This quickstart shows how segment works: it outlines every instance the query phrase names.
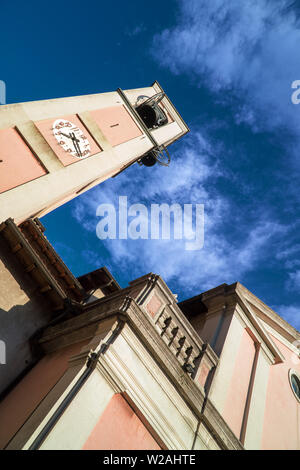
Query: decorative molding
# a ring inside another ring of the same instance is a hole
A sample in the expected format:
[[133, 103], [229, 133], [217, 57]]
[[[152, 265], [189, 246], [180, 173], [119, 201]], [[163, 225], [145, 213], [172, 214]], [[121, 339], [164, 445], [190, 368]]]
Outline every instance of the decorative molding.
[[145, 388], [140, 385], [138, 378], [133, 375], [124, 362], [117, 353], [116, 348], [110, 348], [110, 350], [100, 359], [102, 368], [102, 370], [105, 369], [106, 375], [110, 375], [110, 382], [113, 381], [119, 384], [122, 391], [126, 393], [130, 398], [159, 436], [170, 450], [183, 449], [188, 449], [176, 431], [164, 417], [161, 412], [161, 410], [153, 400], [152, 401], [151, 395], [146, 392]]
[[[136, 336], [137, 344], [141, 342], [161, 370], [175, 388], [193, 414], [198, 420], [204, 417], [203, 411], [209, 405], [209, 399], [205, 398], [204, 389], [198, 381], [197, 370], [202, 361], [213, 371], [218, 362], [218, 358], [211, 348], [202, 341], [179, 308], [172, 293], [158, 276], [150, 274], [131, 283], [130, 287], [98, 300], [84, 307], [83, 314], [46, 329], [40, 341], [46, 351], [51, 343], [54, 350], [60, 347], [60, 343], [64, 343], [69, 336], [72, 341], [80, 338], [99, 334], [99, 327], [104, 322], [109, 326], [117, 319], [129, 324], [133, 332], [130, 341]], [[212, 431], [220, 436], [218, 441], [222, 448], [240, 449], [241, 445], [237, 438], [233, 436], [231, 431], [225, 422], [221, 420], [219, 414], [214, 407], [210, 413], [213, 417]], [[163, 309], [154, 321], [145, 310], [146, 301], [154, 291], [165, 304]], [[108, 372], [98, 363], [97, 368], [106, 378], [114, 390], [118, 393], [123, 389], [122, 381], [116, 379], [116, 375], [111, 379]], [[109, 356], [112, 346], [107, 346], [107, 352], [102, 354], [100, 363], [103, 365], [104, 358]], [[207, 421], [206, 426], [210, 429], [211, 425]], [[139, 299], [142, 304], [138, 304], [136, 299]]]
[[279, 350], [263, 326], [261, 322], [253, 312], [248, 304], [238, 295], [237, 303], [239, 308], [235, 309], [241, 318], [253, 333], [253, 334], [261, 344], [262, 348], [268, 356], [273, 356], [274, 363], [279, 363], [284, 361], [284, 357]]
[[[300, 339], [294, 341], [294, 344], [292, 343], [291, 343], [268, 323], [264, 323], [264, 327], [268, 332], [269, 334], [273, 336], [293, 353], [297, 356], [300, 357]], [[298, 347], [294, 345], [298, 344]]]
[[268, 306], [252, 293], [244, 286], [240, 283], [236, 283], [236, 290], [248, 303], [252, 304], [255, 309], [257, 309], [256, 315], [262, 317], [263, 322], [270, 322], [273, 328], [279, 328], [281, 334], [293, 339], [293, 340], [300, 339], [300, 332], [293, 327]]
[[300, 402], [300, 396], [296, 395], [296, 393], [294, 389], [293, 390], [292, 381], [292, 375], [295, 375], [297, 378], [300, 385], [300, 376], [299, 372], [294, 369], [289, 369], [288, 373], [289, 381], [290, 386], [293, 394], [299, 404]]

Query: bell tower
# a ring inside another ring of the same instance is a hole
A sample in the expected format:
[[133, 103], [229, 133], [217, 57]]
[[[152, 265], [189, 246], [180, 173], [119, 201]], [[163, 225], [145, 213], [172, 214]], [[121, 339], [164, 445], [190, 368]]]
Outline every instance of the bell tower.
[[190, 131], [174, 106], [158, 83], [154, 82], [150, 87], [123, 91], [119, 89], [114, 92], [4, 105], [0, 107], [0, 223], [12, 217], [18, 225], [29, 218], [42, 216], [109, 178], [115, 176], [134, 163], [149, 166], [156, 164], [168, 165], [171, 161], [167, 146]]

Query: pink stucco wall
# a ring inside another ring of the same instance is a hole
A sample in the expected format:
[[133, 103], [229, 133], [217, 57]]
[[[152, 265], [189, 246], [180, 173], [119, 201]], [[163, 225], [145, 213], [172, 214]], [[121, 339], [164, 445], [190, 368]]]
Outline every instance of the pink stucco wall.
[[288, 374], [290, 369], [293, 369], [300, 373], [300, 362], [296, 355], [275, 337], [271, 337], [285, 357], [285, 362], [270, 366], [264, 421], [262, 444], [262, 449], [289, 450], [300, 449], [300, 404], [296, 399], [290, 386]]
[[0, 130], [0, 193], [18, 186], [46, 174], [45, 170], [16, 130], [12, 128]]
[[6, 397], [0, 404], [0, 449], [2, 449], [14, 435], [38, 405], [64, 373], [68, 366], [68, 362], [69, 358], [79, 352], [86, 342], [75, 344], [48, 355], [41, 359], [38, 363], [18, 384]]
[[141, 131], [129, 114], [124, 106], [120, 105], [121, 106], [113, 106], [89, 112], [96, 122], [109, 143], [113, 146], [115, 146], [128, 141], [142, 135]]
[[115, 394], [110, 401], [83, 447], [84, 450], [158, 450], [161, 448], [149, 432], [143, 423], [126, 401], [120, 394]]
[[251, 374], [255, 353], [255, 348], [253, 339], [250, 336], [245, 328], [242, 335], [237, 355], [235, 359], [235, 364], [224, 408], [222, 415], [225, 420], [236, 436], [239, 438], [241, 430], [247, 395], [249, 387]]
[[162, 303], [158, 297], [154, 294], [151, 298], [149, 302], [147, 303], [146, 308], [147, 311], [151, 316], [153, 319], [155, 316], [158, 312], [161, 307]]
[[197, 378], [198, 383], [203, 387], [204, 387], [210, 371], [210, 369], [207, 364], [203, 363], [200, 363], [200, 365]]

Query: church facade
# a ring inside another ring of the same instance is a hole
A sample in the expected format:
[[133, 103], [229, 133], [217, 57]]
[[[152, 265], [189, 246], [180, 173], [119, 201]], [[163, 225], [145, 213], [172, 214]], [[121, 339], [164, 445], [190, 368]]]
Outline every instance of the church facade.
[[123, 290], [105, 267], [75, 279], [46, 239], [39, 219], [27, 220], [18, 226], [10, 219], [1, 225], [1, 253], [5, 262], [1, 271], [2, 279], [11, 279], [2, 298], [1, 333], [8, 345], [6, 363], [1, 365], [1, 380], [2, 400], [0, 404], [0, 446], [6, 449], [192, 449], [299, 449], [299, 414], [300, 400], [297, 385], [300, 376], [299, 333], [239, 283], [222, 285], [180, 303], [159, 275], [150, 273], [132, 282]]
[[156, 81], [151, 87], [132, 90], [0, 107], [0, 437], [0, 449], [15, 449], [182, 450], [300, 449], [300, 333], [239, 283], [221, 285], [178, 303], [176, 297], [158, 274], [149, 273], [130, 282], [127, 288], [121, 288], [105, 266], [77, 278], [64, 263], [47, 239], [39, 217], [137, 162], [149, 166], [157, 162], [164, 164], [162, 154], [170, 144], [187, 133], [188, 127]]

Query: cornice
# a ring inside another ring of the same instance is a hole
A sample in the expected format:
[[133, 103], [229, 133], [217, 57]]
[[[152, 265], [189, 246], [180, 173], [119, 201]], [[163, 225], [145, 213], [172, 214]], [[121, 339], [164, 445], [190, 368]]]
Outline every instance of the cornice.
[[56, 309], [63, 308], [64, 302], [67, 297], [66, 293], [48, 269], [45, 264], [32, 247], [30, 243], [16, 224], [15, 224], [13, 219], [9, 218], [0, 225], [0, 232], [6, 243], [10, 244], [11, 251], [23, 267], [24, 271], [29, 275], [37, 286], [38, 291], [46, 296], [50, 299], [52, 306], [54, 302]]
[[[261, 322], [252, 311], [248, 304], [246, 303], [244, 299], [238, 296], [237, 300], [237, 304], [240, 306], [241, 310], [239, 313], [243, 312], [250, 324], [247, 325], [247, 320], [246, 324], [252, 331], [254, 339], [259, 342], [269, 357], [271, 355], [275, 364], [284, 362], [284, 357], [280, 351], [277, 347], [265, 328], [263, 326]], [[245, 320], [243, 316], [241, 320]]]
[[300, 332], [298, 331], [287, 322], [272, 309], [240, 283], [237, 283], [237, 286], [236, 290], [246, 299], [248, 303], [252, 304], [256, 308], [255, 313], [263, 319], [261, 320], [268, 322], [275, 329], [281, 334], [291, 341], [298, 340], [300, 339]]

